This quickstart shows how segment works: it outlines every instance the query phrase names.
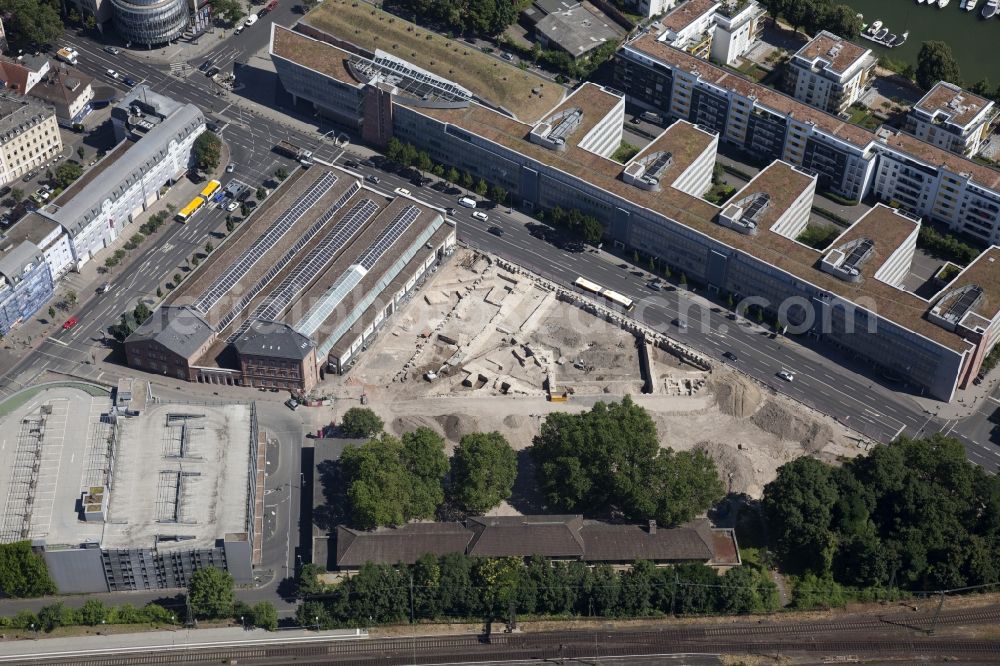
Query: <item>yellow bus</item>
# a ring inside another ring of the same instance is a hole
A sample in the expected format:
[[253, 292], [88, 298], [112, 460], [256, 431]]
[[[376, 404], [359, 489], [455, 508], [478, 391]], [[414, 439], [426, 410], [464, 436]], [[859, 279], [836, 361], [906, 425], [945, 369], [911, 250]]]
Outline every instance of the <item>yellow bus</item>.
[[211, 200], [212, 198], [221, 187], [221, 182], [217, 180], [210, 180], [199, 194], [206, 202]]
[[176, 217], [178, 221], [185, 223], [205, 205], [205, 199], [200, 196], [197, 196], [177, 213]]
[[629, 312], [634, 309], [634, 304], [633, 300], [619, 293], [606, 288], [583, 277], [579, 277], [574, 281], [574, 285], [578, 288], [604, 297], [609, 302], [622, 308], [624, 311]]

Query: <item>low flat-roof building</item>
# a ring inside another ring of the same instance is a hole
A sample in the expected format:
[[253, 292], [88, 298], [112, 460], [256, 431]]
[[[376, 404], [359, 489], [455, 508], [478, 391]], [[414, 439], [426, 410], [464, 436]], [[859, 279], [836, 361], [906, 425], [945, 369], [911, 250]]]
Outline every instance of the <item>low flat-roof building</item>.
[[454, 224], [445, 220], [443, 212], [406, 196], [389, 197], [365, 186], [356, 174], [319, 164], [297, 171], [169, 297], [168, 301], [125, 341], [126, 356], [130, 367], [193, 381], [309, 391], [325, 372], [344, 372], [433, 266], [451, 254], [456, 240]]
[[412, 564], [424, 554], [439, 556], [455, 553], [483, 557], [513, 557], [526, 558], [537, 555], [553, 559], [582, 561], [588, 564], [608, 564], [627, 566], [640, 559], [663, 565], [690, 562], [698, 562], [717, 567], [739, 566], [741, 561], [734, 530], [715, 528], [704, 518], [673, 528], [658, 528], [654, 520], [645, 525], [614, 524], [584, 519], [582, 515], [529, 515], [502, 517], [472, 517], [462, 522], [438, 523], [413, 523], [394, 528], [383, 528], [367, 531], [338, 526], [335, 565], [342, 570], [358, 570], [366, 563], [383, 564]]
[[[124, 419], [107, 394], [56, 387], [11, 413], [4, 424], [12, 457], [0, 476], [0, 495], [5, 501], [6, 512], [0, 528], [0, 542], [28, 539], [42, 551], [60, 593], [108, 592], [185, 587], [195, 569], [211, 566], [230, 571], [238, 585], [253, 581], [253, 566], [259, 563], [259, 504], [263, 491], [262, 461], [263, 448], [253, 403], [172, 404], [161, 400]], [[141, 396], [131, 395], [130, 405]]]
[[860, 46], [824, 30], [820, 32], [797, 52], [785, 65], [785, 89], [797, 99], [812, 106], [836, 115], [845, 113], [850, 105], [858, 100], [872, 79], [877, 60], [872, 54], [871, 49]]
[[533, 29], [536, 38], [544, 48], [555, 48], [565, 52], [575, 59], [586, 57], [595, 49], [607, 42], [616, 42], [625, 36], [626, 31], [591, 3], [585, 2], [563, 3], [569, 5], [554, 7], [536, 22]]
[[992, 123], [997, 117], [998, 111], [993, 101], [974, 94], [946, 81], [940, 81], [911, 109], [906, 118], [905, 130], [920, 139], [951, 152], [971, 158], [978, 153], [983, 141], [988, 137]]

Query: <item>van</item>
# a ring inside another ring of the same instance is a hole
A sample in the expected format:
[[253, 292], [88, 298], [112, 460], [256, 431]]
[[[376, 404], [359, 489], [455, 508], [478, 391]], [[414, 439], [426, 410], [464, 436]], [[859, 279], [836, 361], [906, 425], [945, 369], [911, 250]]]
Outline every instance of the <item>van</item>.
[[476, 208], [477, 206], [476, 200], [468, 196], [464, 196], [458, 199], [458, 203], [462, 206], [469, 208]]
[[247, 18], [245, 22], [245, 27], [249, 27], [253, 25], [257, 22], [258, 18], [257, 14], [250, 14]]
[[641, 118], [645, 121], [658, 124], [663, 122], [662, 116], [659, 114], [654, 112], [646, 111], [641, 114]]

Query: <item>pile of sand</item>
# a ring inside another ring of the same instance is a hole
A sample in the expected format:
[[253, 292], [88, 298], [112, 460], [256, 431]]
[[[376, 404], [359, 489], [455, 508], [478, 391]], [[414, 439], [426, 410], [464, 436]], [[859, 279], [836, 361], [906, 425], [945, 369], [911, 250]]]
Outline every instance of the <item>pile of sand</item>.
[[757, 490], [760, 486], [760, 482], [755, 473], [748, 453], [742, 452], [730, 445], [711, 441], [701, 441], [694, 446], [692, 450], [701, 451], [711, 458], [715, 463], [725, 488], [731, 488], [739, 490]]
[[763, 398], [759, 387], [741, 376], [727, 372], [714, 376], [710, 381], [710, 389], [715, 396], [718, 407], [724, 413], [740, 418], [746, 418], [754, 414], [760, 406]]
[[807, 453], [814, 454], [823, 450], [833, 437], [833, 433], [830, 426], [793, 412], [773, 400], [767, 400], [764, 404], [750, 419], [757, 427], [782, 439], [799, 442]]

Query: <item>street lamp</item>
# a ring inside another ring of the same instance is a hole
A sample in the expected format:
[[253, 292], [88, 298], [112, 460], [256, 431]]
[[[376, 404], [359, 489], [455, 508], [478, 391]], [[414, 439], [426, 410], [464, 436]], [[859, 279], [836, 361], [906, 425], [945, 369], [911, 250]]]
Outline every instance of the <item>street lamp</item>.
[[320, 629], [319, 622], [319, 617], [317, 616], [314, 617], [316, 629], [317, 633]]
[[246, 631], [246, 625], [245, 621], [244, 616], [241, 615], [240, 618], [241, 624], [244, 631]]

